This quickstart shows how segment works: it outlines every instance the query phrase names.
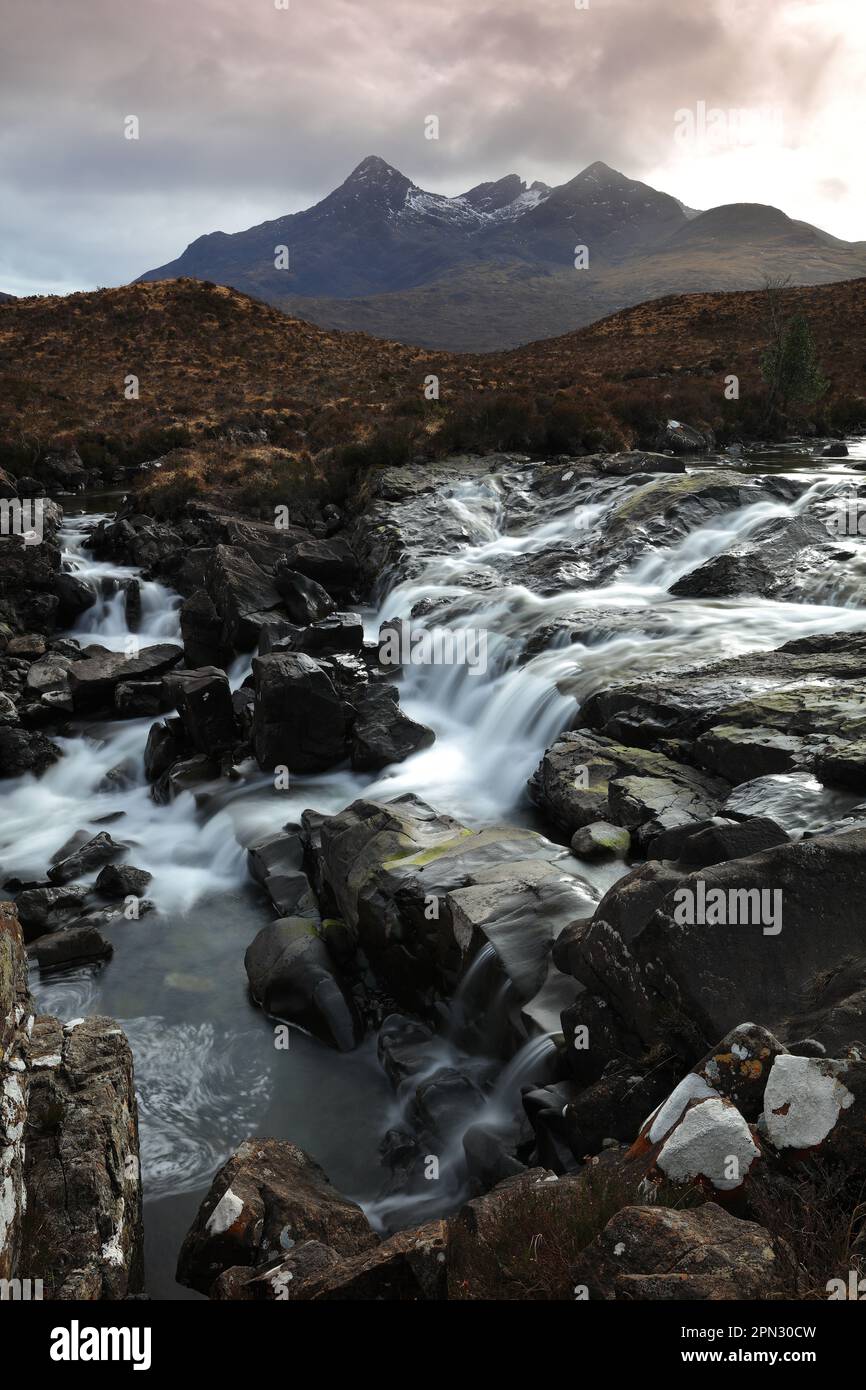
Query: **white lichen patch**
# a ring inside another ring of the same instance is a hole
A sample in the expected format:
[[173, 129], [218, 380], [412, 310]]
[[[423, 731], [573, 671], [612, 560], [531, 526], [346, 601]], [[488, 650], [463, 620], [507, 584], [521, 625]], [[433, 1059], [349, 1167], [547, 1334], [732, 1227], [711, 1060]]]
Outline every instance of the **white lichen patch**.
[[837, 1123], [842, 1112], [853, 1104], [854, 1097], [841, 1080], [847, 1069], [847, 1063], [828, 1059], [783, 1055], [776, 1058], [767, 1081], [761, 1127], [776, 1149], [809, 1149], [821, 1144]]
[[62, 1061], [61, 1054], [54, 1053], [32, 1058], [32, 1067], [35, 1069], [54, 1068], [60, 1066]]
[[651, 1143], [656, 1143], [663, 1139], [679, 1121], [691, 1101], [713, 1097], [717, 1094], [703, 1077], [695, 1073], [688, 1073], [670, 1095], [644, 1123], [641, 1132], [645, 1134]]
[[227, 1231], [236, 1221], [244, 1209], [244, 1203], [229, 1187], [219, 1201], [212, 1212], [206, 1224], [206, 1232], [211, 1235], [220, 1235]]
[[736, 1107], [717, 1096], [692, 1105], [666, 1140], [656, 1159], [657, 1166], [671, 1182], [682, 1183], [705, 1177], [717, 1190], [732, 1190], [740, 1186], [759, 1152], [747, 1123]]
[[121, 1245], [121, 1232], [117, 1230], [102, 1246], [102, 1258], [107, 1264], [119, 1267], [123, 1267], [125, 1263], [125, 1257]]

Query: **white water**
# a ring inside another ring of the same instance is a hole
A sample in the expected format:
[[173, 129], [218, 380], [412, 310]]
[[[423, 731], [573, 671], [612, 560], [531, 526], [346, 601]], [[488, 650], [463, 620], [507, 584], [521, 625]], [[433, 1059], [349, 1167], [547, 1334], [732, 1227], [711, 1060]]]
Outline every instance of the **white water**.
[[[410, 791], [474, 824], [530, 819], [523, 788], [546, 746], [575, 719], [579, 701], [598, 690], [654, 670], [698, 664], [778, 645], [809, 633], [864, 629], [862, 557], [841, 567], [837, 582], [807, 605], [742, 598], [708, 601], [673, 599], [666, 590], [674, 580], [771, 519], [814, 509], [852, 479], [827, 473], [796, 504], [763, 504], [730, 515], [640, 559], [608, 585], [541, 596], [507, 578], [508, 562], [592, 533], [629, 487], [607, 482], [602, 501], [557, 502], [540, 520], [528, 469], [505, 490], [495, 478], [460, 482], [431, 502], [431, 526], [442, 507], [453, 513], [468, 538], [458, 552], [432, 557], [413, 579], [396, 583], [367, 618], [371, 634], [385, 618], [408, 617], [417, 603], [455, 599], [454, 608], [428, 623], [459, 623], [488, 633], [488, 671], [474, 676], [463, 666], [410, 668], [402, 681], [402, 705], [437, 731], [436, 745], [372, 780], [342, 770], [294, 780], [289, 792], [275, 792], [272, 780], [250, 765], [241, 781], [215, 783], [204, 807], [189, 793], [164, 808], [153, 805], [141, 758], [151, 720], [90, 722], [60, 742], [65, 757], [38, 780], [29, 776], [4, 785], [0, 853], [3, 877], [42, 878], [51, 855], [78, 828], [97, 829], [105, 816], [124, 814], [105, 828], [130, 846], [128, 859], [154, 874], [150, 895], [159, 912], [113, 931], [116, 958], [105, 971], [81, 970], [35, 982], [41, 1005], [65, 1017], [102, 1009], [120, 1018], [133, 1040], [141, 1105], [144, 1172], [149, 1196], [194, 1190], [206, 1185], [224, 1154], [250, 1131], [283, 1133], [313, 1150], [340, 1187], [365, 1198], [376, 1189], [378, 1135], [402, 1113], [367, 1046], [341, 1059], [303, 1038], [278, 1074], [268, 1024], [248, 1007], [244, 994], [243, 949], [267, 917], [247, 889], [245, 844], [297, 818], [305, 807], [335, 812], [360, 794], [383, 797]], [[549, 1040], [535, 1039], [501, 1073], [480, 1119], [504, 1126], [550, 1049]], [[82, 616], [74, 636], [120, 651], [130, 639], [122, 593], [111, 593]], [[141, 644], [179, 641], [178, 597], [158, 583], [142, 583]], [[92, 561], [81, 547], [83, 531], [99, 517], [70, 520], [64, 534], [67, 564], [95, 586], [137, 576], [135, 570]], [[545, 650], [521, 666], [522, 645], [541, 627], [598, 609], [598, 632], [575, 644], [555, 630]], [[465, 1015], [431, 1050], [430, 1069], [466, 1059], [458, 1042], [473, 986], [483, 983], [485, 961], [479, 960], [473, 980], [464, 981]], [[634, 624], [623, 631], [605, 632], [605, 619], [633, 609]], [[619, 870], [586, 865], [586, 877], [604, 889]], [[401, 1202], [367, 1202], [373, 1215], [393, 1217]], [[244, 657], [229, 672], [235, 687], [251, 669]], [[122, 765], [127, 784], [105, 785], [105, 774]]]

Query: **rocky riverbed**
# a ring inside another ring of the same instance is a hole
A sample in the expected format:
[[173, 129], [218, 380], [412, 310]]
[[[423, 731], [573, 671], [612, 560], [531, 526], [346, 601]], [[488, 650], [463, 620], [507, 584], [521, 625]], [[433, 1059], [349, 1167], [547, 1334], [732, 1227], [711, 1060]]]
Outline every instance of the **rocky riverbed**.
[[[190, 503], [167, 524], [118, 495], [47, 502], [41, 544], [0, 536], [0, 765], [3, 965], [0, 1277], [43, 1277], [52, 1296], [273, 1298], [640, 1297], [741, 1297], [812, 1296], [816, 1262], [780, 1243], [769, 1213], [802, 1198], [804, 1182], [839, 1209], [862, 1178], [865, 959], [858, 902], [866, 864], [866, 547], [857, 526], [866, 443], [850, 440], [848, 457], [818, 459], [806, 446], [740, 458], [637, 453], [537, 462], [505, 455], [370, 472], [348, 506], [301, 528]], [[560, 1252], [547, 1271], [526, 1272], [522, 1229], [541, 1229]], [[47, 1255], [58, 1229], [68, 1231], [68, 1267], [48, 1273]]]

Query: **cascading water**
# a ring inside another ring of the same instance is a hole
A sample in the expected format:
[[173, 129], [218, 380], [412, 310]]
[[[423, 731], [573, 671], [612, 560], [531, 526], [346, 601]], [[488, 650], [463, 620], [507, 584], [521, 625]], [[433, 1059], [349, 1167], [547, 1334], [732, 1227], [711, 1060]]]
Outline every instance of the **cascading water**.
[[[247, 1002], [242, 953], [264, 921], [262, 904], [247, 879], [245, 845], [295, 819], [307, 807], [334, 813], [358, 796], [391, 797], [408, 791], [473, 824], [532, 821], [523, 786], [541, 755], [591, 692], [654, 670], [688, 666], [779, 645], [796, 636], [866, 627], [860, 556], [805, 604], [742, 597], [711, 600], [676, 599], [667, 590], [677, 578], [769, 522], [819, 509], [853, 481], [842, 469], [824, 470], [798, 500], [747, 507], [652, 548], [601, 587], [566, 582], [552, 593], [538, 593], [522, 581], [520, 567], [570, 539], [589, 536], [633, 488], [633, 480], [602, 480], [595, 494], [539, 508], [531, 468], [523, 465], [503, 480], [487, 475], [453, 484], [431, 500], [431, 518], [444, 506], [466, 538], [452, 553], [429, 556], [377, 595], [377, 611], [365, 615], [370, 635], [386, 620], [420, 614], [412, 628], [464, 627], [487, 634], [486, 669], [475, 673], [466, 666], [409, 666], [402, 674], [402, 706], [437, 731], [436, 745], [371, 780], [345, 770], [293, 779], [291, 790], [275, 793], [272, 780], [250, 765], [237, 782], [221, 782], [159, 808], [151, 801], [141, 762], [150, 720], [84, 722], [59, 741], [65, 757], [38, 780], [27, 776], [5, 786], [0, 855], [6, 877], [39, 878], [58, 847], [80, 828], [94, 832], [110, 817], [113, 836], [129, 845], [129, 860], [152, 873], [153, 911], [112, 931], [115, 958], [107, 968], [90, 967], [33, 978], [41, 1009], [66, 1017], [101, 1011], [117, 1017], [129, 1034], [135, 1054], [150, 1246], [150, 1287], [155, 1296], [179, 1296], [171, 1271], [179, 1240], [218, 1163], [250, 1132], [286, 1137], [313, 1152], [339, 1188], [363, 1201], [373, 1216], [390, 1223], [447, 1207], [461, 1197], [461, 1130], [449, 1142], [447, 1192], [433, 1184], [411, 1199], [381, 1197], [380, 1140], [403, 1116], [407, 1097], [395, 1096], [378, 1063], [372, 1037], [352, 1054], [338, 1056], [297, 1031], [286, 1054], [275, 1050], [272, 1024]], [[64, 563], [100, 595], [72, 635], [120, 651], [133, 637], [143, 644], [179, 641], [178, 596], [129, 568], [92, 561], [82, 542], [99, 515], [91, 512], [67, 520]], [[534, 1038], [504, 1067], [491, 1064], [473, 1027], [503, 984], [492, 946], [480, 955], [452, 1006], [450, 1025], [430, 1048], [430, 1066], [469, 1065], [491, 1090], [477, 1121], [496, 1127], [515, 1122], [522, 1086], [539, 1080], [552, 1047], [550, 1038]], [[779, 778], [780, 805], [794, 799], [804, 825], [820, 813], [823, 791]], [[140, 580], [140, 618], [130, 632], [123, 583]], [[586, 865], [585, 876], [603, 892], [622, 869]], [[229, 673], [234, 688], [249, 674], [249, 658], [241, 658]], [[566, 627], [576, 620], [581, 640], [571, 641]]]

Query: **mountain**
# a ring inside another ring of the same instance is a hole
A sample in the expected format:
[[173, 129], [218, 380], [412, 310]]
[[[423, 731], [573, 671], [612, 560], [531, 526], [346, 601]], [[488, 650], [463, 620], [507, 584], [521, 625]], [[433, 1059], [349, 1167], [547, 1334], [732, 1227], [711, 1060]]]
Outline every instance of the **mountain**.
[[[516, 173], [478, 185], [454, 198], [427, 192], [381, 158], [370, 155], [335, 190], [315, 206], [234, 234], [215, 232], [198, 238], [174, 261], [142, 275], [144, 282], [186, 276], [229, 285], [323, 327], [356, 330], [427, 347], [466, 351], [496, 350], [568, 331], [645, 299], [675, 293], [760, 287], [766, 277], [789, 277], [794, 284], [821, 284], [866, 274], [866, 242], [847, 243], [767, 205], [740, 203], [699, 211], [598, 161], [558, 187], [525, 183]], [[588, 247], [588, 267], [575, 269], [575, 247]], [[289, 268], [275, 268], [279, 247], [287, 247]]]

